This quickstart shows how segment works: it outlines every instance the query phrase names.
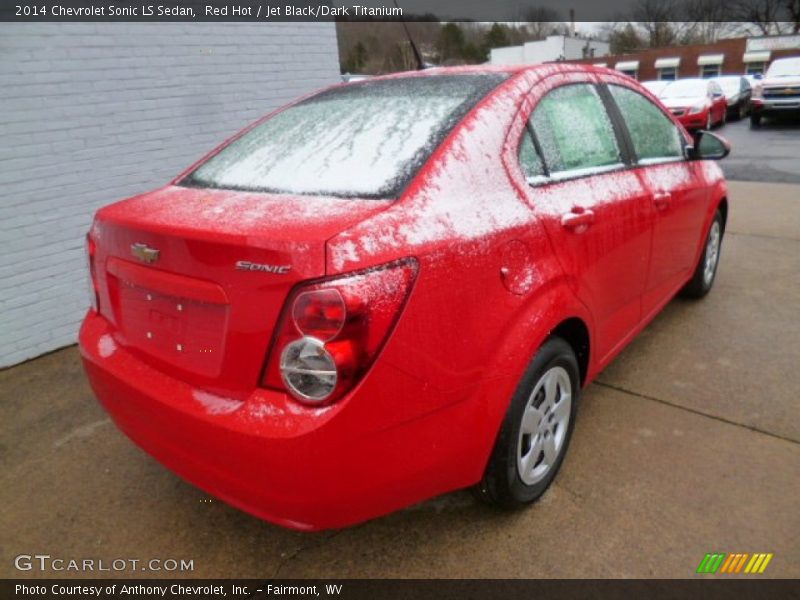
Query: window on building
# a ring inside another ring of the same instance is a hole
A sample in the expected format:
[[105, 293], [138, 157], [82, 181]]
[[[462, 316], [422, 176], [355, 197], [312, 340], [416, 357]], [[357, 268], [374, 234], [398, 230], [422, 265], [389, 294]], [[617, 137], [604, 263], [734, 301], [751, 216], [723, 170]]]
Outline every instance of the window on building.
[[677, 67], [666, 67], [658, 69], [659, 75], [659, 79], [666, 81], [672, 81], [677, 79]]
[[639, 61], [622, 61], [616, 63], [615, 68], [618, 71], [634, 79], [638, 79]]
[[703, 78], [713, 78], [721, 75], [721, 71], [725, 56], [724, 54], [708, 54], [704, 55], [700, 55], [697, 60], [697, 64], [699, 68], [699, 75]]
[[745, 65], [745, 74], [752, 75], [764, 74], [769, 64], [771, 57], [771, 51], [767, 50], [761, 51], [753, 51], [745, 52], [742, 58], [743, 62]]
[[682, 57], [663, 57], [656, 59], [654, 65], [659, 75], [659, 80], [672, 81], [678, 78], [678, 68]]

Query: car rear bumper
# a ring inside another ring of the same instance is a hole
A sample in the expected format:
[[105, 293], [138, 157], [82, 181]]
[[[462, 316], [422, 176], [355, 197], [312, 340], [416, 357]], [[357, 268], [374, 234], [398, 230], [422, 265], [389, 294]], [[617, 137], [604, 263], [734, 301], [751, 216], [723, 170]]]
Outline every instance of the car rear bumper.
[[[276, 391], [258, 389], [242, 401], [197, 389], [154, 368], [115, 343], [109, 323], [91, 310], [80, 329], [80, 348], [85, 369], [94, 392], [119, 428], [133, 441], [181, 477], [226, 502], [267, 521], [298, 530], [318, 530], [349, 525], [387, 513], [432, 496], [476, 483], [482, 469], [480, 453], [470, 446], [470, 427], [478, 417], [471, 402], [457, 402], [443, 409], [393, 425], [354, 418], [343, 409], [353, 398], [326, 409], [303, 408]], [[368, 386], [359, 386], [352, 394], [369, 393]], [[441, 436], [454, 427], [463, 432]], [[402, 382], [387, 382], [398, 386], [408, 389]]]
[[757, 114], [779, 114], [800, 113], [800, 97], [794, 99], [778, 100], [774, 99], [762, 100], [752, 100], [752, 111]]

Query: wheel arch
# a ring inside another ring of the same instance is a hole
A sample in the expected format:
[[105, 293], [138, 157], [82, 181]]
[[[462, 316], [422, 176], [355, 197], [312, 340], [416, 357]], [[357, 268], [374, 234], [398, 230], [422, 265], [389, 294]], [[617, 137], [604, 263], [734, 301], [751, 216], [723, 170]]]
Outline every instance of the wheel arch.
[[[592, 316], [587, 307], [571, 291], [571, 281], [565, 277], [559, 277], [548, 282], [512, 315], [514, 326], [508, 328], [506, 332], [497, 342], [492, 361], [496, 373], [502, 373], [511, 387], [515, 389], [528, 366], [542, 345], [552, 336], [562, 337], [574, 350], [580, 367], [581, 387], [592, 378], [591, 348], [594, 330]], [[504, 414], [508, 406], [502, 406], [500, 411]], [[518, 327], [524, 323], [527, 327]]]
[[[480, 432], [472, 441], [475, 456], [473, 478], [473, 483], [477, 482], [483, 475], [496, 442], [504, 419], [514, 395], [529, 365], [543, 344], [553, 336], [562, 337], [575, 351], [579, 364], [581, 388], [593, 377], [590, 352], [593, 327], [592, 315], [570, 290], [570, 279], [562, 276], [550, 280], [532, 295], [513, 316], [514, 323], [498, 341], [492, 361], [494, 372], [503, 377], [485, 382], [482, 387], [481, 398], [474, 408], [481, 424]], [[525, 327], [516, 326], [523, 323], [529, 325]]]
[[727, 196], [723, 196], [718, 203], [717, 207], [721, 214], [722, 220], [722, 229], [723, 233], [725, 232], [728, 214], [728, 201]]
[[550, 337], [559, 337], [568, 343], [575, 354], [579, 366], [580, 384], [582, 388], [587, 380], [591, 348], [591, 340], [589, 330], [587, 325], [580, 317], [571, 317], [564, 320], [555, 327], [552, 331]]

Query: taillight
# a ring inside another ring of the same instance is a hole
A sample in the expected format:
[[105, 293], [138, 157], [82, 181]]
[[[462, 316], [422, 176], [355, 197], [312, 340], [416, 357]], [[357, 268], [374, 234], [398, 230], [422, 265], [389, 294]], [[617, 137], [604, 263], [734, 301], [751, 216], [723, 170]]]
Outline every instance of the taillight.
[[413, 258], [364, 271], [303, 285], [289, 297], [273, 341], [262, 383], [265, 387], [287, 391], [296, 399], [304, 403], [318, 405], [331, 403], [352, 389], [369, 368], [396, 322], [416, 276], [417, 264]]
[[86, 237], [86, 251], [88, 267], [88, 282], [90, 301], [92, 307], [94, 311], [98, 311], [99, 301], [99, 291], [95, 268], [96, 243], [89, 233]]

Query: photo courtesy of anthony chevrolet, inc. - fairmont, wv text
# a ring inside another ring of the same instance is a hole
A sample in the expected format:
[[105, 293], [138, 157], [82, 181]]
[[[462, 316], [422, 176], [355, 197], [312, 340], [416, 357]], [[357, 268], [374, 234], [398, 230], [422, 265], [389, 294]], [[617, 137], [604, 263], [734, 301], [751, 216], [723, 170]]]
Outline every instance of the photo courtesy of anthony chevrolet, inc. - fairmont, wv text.
[[344, 600], [593, 598], [800, 598], [800, 317], [800, 8], [796, 0], [522, 0], [136, 1], [0, 1], [0, 598], [194, 599], [340, 598]]

